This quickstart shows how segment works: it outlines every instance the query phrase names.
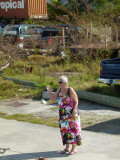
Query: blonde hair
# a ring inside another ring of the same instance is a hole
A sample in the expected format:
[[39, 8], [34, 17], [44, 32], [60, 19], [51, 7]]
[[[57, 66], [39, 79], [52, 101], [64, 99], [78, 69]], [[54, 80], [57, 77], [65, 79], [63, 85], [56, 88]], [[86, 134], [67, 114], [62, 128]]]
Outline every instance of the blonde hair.
[[67, 76], [62, 75], [59, 79], [60, 80], [61, 80], [68, 85], [68, 80]]

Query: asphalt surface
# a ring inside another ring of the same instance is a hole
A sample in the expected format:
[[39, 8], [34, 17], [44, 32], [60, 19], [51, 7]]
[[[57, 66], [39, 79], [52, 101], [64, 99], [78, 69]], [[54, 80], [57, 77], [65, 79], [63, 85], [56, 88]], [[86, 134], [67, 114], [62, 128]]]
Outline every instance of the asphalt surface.
[[[13, 120], [8, 120], [0, 118], [0, 160], [33, 160], [39, 157], [44, 157], [53, 160], [82, 160], [120, 160], [120, 128], [117, 129], [116, 132], [111, 132], [109, 127], [109, 133], [104, 130], [98, 131], [92, 131], [82, 130], [83, 145], [77, 148], [77, 153], [72, 156], [68, 156], [68, 154], [62, 154], [64, 155], [59, 154], [59, 151], [64, 148], [62, 144], [61, 137], [59, 129], [42, 125], [32, 124], [24, 122], [20, 122]], [[44, 104], [39, 101], [25, 100], [21, 101], [6, 100], [8, 101], [0, 101], [0, 112], [7, 113], [11, 115], [18, 114], [23, 114], [32, 113], [36, 114], [43, 113], [49, 110], [48, 108], [51, 108], [57, 105], [50, 105]], [[83, 112], [88, 114], [95, 113], [99, 115], [101, 114], [110, 115], [115, 115], [120, 116], [120, 110], [109, 107], [81, 101], [79, 109], [82, 114]], [[58, 116], [58, 112], [54, 111], [53, 115]], [[48, 116], [50, 116], [52, 112], [47, 112]]]

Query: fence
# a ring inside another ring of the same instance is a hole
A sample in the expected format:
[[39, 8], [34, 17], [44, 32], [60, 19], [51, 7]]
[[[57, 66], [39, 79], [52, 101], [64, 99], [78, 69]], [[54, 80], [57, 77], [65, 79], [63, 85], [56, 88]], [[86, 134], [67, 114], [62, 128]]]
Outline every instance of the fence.
[[119, 47], [120, 39], [120, 24], [117, 24], [113, 26], [104, 25], [106, 26], [104, 27], [101, 25], [97, 26], [93, 26], [92, 22], [90, 23], [85, 25], [86, 31], [88, 36], [89, 34], [90, 36], [91, 42], [92, 44], [92, 36], [94, 35], [98, 35], [99, 39], [99, 42], [98, 43], [104, 44], [105, 48], [106, 48], [110, 45], [108, 44], [112, 45], [111, 44], [115, 46], [115, 47]]

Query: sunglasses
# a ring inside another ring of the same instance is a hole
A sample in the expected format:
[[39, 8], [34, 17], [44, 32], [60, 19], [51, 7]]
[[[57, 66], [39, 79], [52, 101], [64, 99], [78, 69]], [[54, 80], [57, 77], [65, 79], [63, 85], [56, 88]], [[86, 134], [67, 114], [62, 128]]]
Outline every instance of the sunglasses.
[[59, 82], [57, 83], [62, 84], [64, 82]]

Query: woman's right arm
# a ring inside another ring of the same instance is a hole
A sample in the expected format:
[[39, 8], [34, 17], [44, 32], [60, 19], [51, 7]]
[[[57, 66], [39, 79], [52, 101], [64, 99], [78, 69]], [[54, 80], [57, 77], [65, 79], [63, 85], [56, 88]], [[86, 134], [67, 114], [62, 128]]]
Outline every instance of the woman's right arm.
[[51, 101], [54, 101], [58, 99], [59, 90], [61, 89], [59, 89], [53, 94], [52, 92], [52, 88], [48, 86], [47, 85], [47, 90]]

